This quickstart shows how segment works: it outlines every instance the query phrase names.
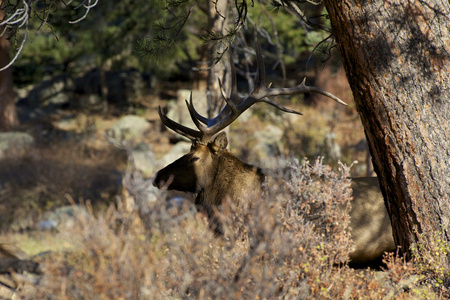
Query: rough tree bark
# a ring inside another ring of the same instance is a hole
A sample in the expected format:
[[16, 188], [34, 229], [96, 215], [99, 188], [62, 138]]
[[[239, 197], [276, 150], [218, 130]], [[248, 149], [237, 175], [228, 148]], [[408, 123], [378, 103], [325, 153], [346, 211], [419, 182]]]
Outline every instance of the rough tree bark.
[[410, 246], [420, 240], [420, 235], [428, 241], [436, 237], [437, 231], [445, 241], [450, 242], [450, 72], [450, 9], [448, 0], [378, 0], [368, 1], [346, 0], [324, 0], [330, 17], [333, 31], [365, 130], [371, 152], [394, 230], [394, 238], [408, 258]]

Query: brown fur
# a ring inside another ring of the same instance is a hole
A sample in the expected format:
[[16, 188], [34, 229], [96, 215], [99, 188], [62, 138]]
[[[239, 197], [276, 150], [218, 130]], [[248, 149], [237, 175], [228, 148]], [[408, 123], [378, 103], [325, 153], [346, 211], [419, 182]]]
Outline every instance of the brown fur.
[[260, 169], [247, 164], [243, 162], [225, 149], [227, 145], [227, 139], [225, 133], [220, 133], [215, 140], [205, 145], [194, 142], [190, 152], [158, 172], [153, 183], [157, 187], [189, 192], [196, 194], [195, 204], [198, 208], [206, 213], [214, 230], [218, 233], [222, 231], [214, 215], [214, 208], [222, 205], [224, 199], [228, 198], [238, 202], [242, 197], [252, 193], [259, 193], [262, 184], [265, 180], [265, 176]]

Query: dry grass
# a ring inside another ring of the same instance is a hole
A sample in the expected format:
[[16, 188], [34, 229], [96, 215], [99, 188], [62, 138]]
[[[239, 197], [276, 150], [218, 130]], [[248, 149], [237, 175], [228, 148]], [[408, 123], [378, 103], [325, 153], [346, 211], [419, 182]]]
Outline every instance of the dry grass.
[[22, 230], [33, 225], [44, 212], [65, 205], [69, 205], [67, 198], [90, 200], [93, 204], [101, 206], [114, 200], [120, 186], [121, 171], [126, 161], [125, 155], [111, 146], [100, 151], [87, 146], [85, 141], [73, 140], [65, 142], [57, 142], [45, 144], [41, 144], [34, 148], [22, 153], [10, 153], [0, 160], [0, 232], [7, 229]]
[[237, 206], [227, 202], [220, 212], [226, 233], [223, 239], [213, 237], [204, 216], [198, 213], [187, 203], [182, 207], [166, 205], [161, 199], [156, 202], [143, 214], [138, 211], [126, 212], [112, 206], [102, 213], [94, 215], [89, 205], [90, 215], [80, 214], [76, 226], [60, 233], [58, 237], [70, 242], [72, 251], [55, 252], [40, 259], [44, 274], [32, 293], [25, 291], [16, 294], [24, 299], [169, 299], [173, 298], [194, 299], [272, 299], [276, 298], [297, 299], [437, 299], [445, 296], [445, 289], [430, 285], [427, 275], [411, 263], [406, 263], [392, 256], [386, 257], [387, 269], [383, 272], [368, 270], [353, 270], [346, 265], [350, 240], [347, 228], [348, 218], [345, 212], [350, 196], [346, 168], [342, 167], [337, 174], [317, 160], [313, 165], [293, 163], [285, 173], [289, 179], [276, 187], [270, 186], [263, 198], [250, 198]]

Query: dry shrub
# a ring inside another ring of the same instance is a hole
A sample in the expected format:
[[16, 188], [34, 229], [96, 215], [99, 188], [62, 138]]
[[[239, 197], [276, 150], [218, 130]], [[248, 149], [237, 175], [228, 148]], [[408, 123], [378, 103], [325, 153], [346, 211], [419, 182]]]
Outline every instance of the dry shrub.
[[350, 199], [347, 169], [343, 165], [338, 173], [333, 172], [319, 160], [312, 165], [305, 162], [300, 165], [294, 162], [289, 169], [290, 179], [268, 189], [263, 197], [249, 196], [236, 205], [227, 200], [218, 213], [225, 230], [224, 238], [215, 238], [209, 229], [205, 216], [198, 213], [187, 203], [182, 207], [173, 205], [169, 207], [162, 201], [158, 201], [148, 209], [145, 216], [136, 211], [126, 212], [110, 207], [106, 212], [96, 215], [80, 215], [78, 225], [61, 234], [74, 245], [72, 252], [54, 253], [44, 258], [41, 263], [44, 274], [33, 295], [22, 294], [24, 299], [162, 299], [178, 298], [199, 299], [271, 299], [276, 298], [299, 299], [350, 299], [365, 298], [372, 299], [393, 298], [406, 299], [419, 298], [430, 291], [419, 286], [421, 281], [413, 265], [392, 257], [386, 258], [388, 269], [384, 272], [351, 269], [345, 264], [350, 243], [346, 210]]
[[419, 242], [411, 248], [414, 263], [421, 275], [423, 283], [438, 294], [442, 294], [448, 296], [445, 298], [450, 298], [450, 245], [445, 240], [443, 231], [436, 231], [433, 236], [427, 238], [423, 235], [419, 235]]

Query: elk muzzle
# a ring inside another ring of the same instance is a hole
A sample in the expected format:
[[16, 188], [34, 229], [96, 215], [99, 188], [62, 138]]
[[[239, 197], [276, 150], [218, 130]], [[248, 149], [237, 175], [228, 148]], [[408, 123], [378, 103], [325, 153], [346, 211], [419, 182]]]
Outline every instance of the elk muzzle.
[[197, 176], [195, 172], [195, 168], [190, 164], [190, 154], [187, 154], [167, 166], [159, 171], [157, 173], [153, 182], [154, 186], [160, 189], [175, 190], [184, 191], [194, 193], [196, 192], [197, 180]]

